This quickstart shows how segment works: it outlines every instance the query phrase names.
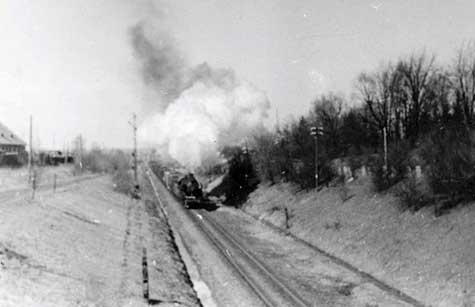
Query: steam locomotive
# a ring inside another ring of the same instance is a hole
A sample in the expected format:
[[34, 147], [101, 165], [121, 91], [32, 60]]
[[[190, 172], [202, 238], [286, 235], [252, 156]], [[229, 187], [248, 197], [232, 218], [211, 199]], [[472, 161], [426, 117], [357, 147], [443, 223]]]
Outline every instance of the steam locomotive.
[[177, 168], [169, 169], [160, 166], [155, 162], [151, 162], [150, 165], [153, 171], [162, 181], [168, 190], [172, 192], [183, 204], [185, 208], [199, 208], [209, 206], [210, 202], [203, 192], [203, 188], [193, 174]]

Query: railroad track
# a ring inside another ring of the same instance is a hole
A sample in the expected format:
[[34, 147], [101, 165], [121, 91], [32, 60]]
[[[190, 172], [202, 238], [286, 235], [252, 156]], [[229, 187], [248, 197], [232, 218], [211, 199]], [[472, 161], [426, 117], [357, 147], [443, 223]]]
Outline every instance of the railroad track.
[[[241, 239], [232, 233], [218, 221], [215, 221], [213, 215], [204, 210], [186, 210], [182, 208], [179, 212], [188, 216], [192, 223], [202, 231], [206, 236], [208, 240], [220, 253], [226, 260], [230, 267], [234, 269], [242, 279], [257, 296], [261, 300], [265, 306], [314, 306], [299, 295], [299, 293], [291, 287], [268, 267], [265, 262], [256, 257]], [[372, 284], [398, 301], [416, 307], [427, 307], [424, 304], [366, 273], [357, 269], [340, 259], [312, 246], [305, 242], [305, 244], [328, 258], [333, 262], [347, 269], [361, 277], [364, 280]]]
[[[306, 307], [312, 305], [299, 296], [299, 294], [274, 274], [270, 268], [257, 258], [231, 234], [224, 228], [213, 220], [205, 210], [193, 211], [183, 210], [183, 213], [189, 216], [193, 223], [199, 228], [209, 241], [220, 253], [225, 259], [229, 265], [256, 295], [262, 302], [264, 306], [274, 307], [279, 306]], [[158, 190], [153, 182], [152, 176], [153, 172], [149, 169], [144, 171], [148, 176], [156, 195], [160, 208], [158, 209], [167, 215], [166, 211]]]
[[244, 246], [226, 229], [214, 221], [207, 212], [203, 210], [189, 212], [192, 218], [200, 227], [217, 249], [221, 251], [223, 255], [231, 265], [254, 291], [266, 306], [292, 306], [297, 307], [312, 305], [306, 301], [294, 290], [283, 281], [264, 263], [255, 256]]

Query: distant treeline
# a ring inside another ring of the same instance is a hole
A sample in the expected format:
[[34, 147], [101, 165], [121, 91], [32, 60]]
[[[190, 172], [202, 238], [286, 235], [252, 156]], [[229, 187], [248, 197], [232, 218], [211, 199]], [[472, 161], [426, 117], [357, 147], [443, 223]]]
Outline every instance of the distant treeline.
[[[274, 131], [259, 134], [254, 137], [253, 163], [261, 180], [273, 183], [282, 180], [293, 182], [306, 189], [315, 186], [315, 151], [314, 138], [310, 133], [311, 127], [321, 127], [321, 133], [318, 137], [319, 184], [324, 184], [336, 177], [331, 162], [338, 158], [345, 158], [353, 169], [365, 164], [371, 168], [378, 190], [383, 190], [406, 178], [408, 167], [418, 164], [423, 167], [433, 194], [449, 199], [453, 203], [472, 200], [475, 196], [475, 139], [474, 135], [475, 115], [475, 44], [466, 44], [458, 50], [452, 62], [447, 65], [439, 65], [433, 56], [425, 52], [416, 53], [393, 62], [386, 62], [374, 71], [361, 73], [356, 79], [354, 90], [350, 103], [340, 95], [330, 93], [314, 100], [308, 114], [285, 124]], [[387, 137], [388, 155], [386, 163], [383, 157], [384, 133]]]

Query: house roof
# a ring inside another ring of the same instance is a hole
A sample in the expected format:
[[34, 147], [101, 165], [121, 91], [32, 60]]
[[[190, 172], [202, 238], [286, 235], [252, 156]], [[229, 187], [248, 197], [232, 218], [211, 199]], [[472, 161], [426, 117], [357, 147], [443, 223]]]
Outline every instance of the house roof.
[[21, 145], [25, 146], [27, 144], [17, 136], [4, 125], [0, 122], [0, 145]]

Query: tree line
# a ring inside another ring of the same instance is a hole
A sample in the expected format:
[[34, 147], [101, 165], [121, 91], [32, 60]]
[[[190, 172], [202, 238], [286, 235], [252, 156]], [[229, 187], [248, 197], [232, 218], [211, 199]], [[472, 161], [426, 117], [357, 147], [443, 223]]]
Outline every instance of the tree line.
[[[272, 183], [284, 180], [295, 183], [307, 190], [315, 185], [315, 139], [310, 133], [311, 127], [319, 127], [323, 133], [318, 136], [318, 178], [320, 184], [328, 183], [336, 177], [332, 163], [337, 159], [346, 159], [353, 169], [365, 164], [371, 168], [378, 190], [386, 189], [407, 177], [407, 169], [414, 163], [421, 164], [428, 176], [428, 181], [433, 193], [449, 198], [454, 203], [472, 199], [475, 191], [475, 139], [474, 135], [475, 115], [475, 43], [468, 43], [459, 48], [449, 64], [439, 65], [434, 56], [424, 51], [383, 63], [373, 71], [360, 73], [356, 78], [351, 101], [347, 101], [342, 95], [331, 93], [320, 96], [314, 100], [308, 113], [271, 131], [262, 132], [253, 137], [253, 164], [260, 179]], [[387, 160], [383, 155], [384, 135], [387, 142]]]

